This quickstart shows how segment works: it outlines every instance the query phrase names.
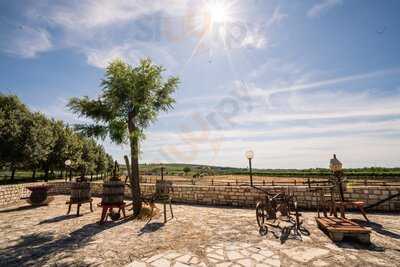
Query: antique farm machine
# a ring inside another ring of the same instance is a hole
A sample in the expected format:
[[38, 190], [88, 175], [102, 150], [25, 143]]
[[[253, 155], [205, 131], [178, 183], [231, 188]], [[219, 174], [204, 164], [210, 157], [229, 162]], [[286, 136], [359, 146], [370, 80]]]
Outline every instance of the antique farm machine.
[[[119, 179], [119, 164], [115, 160], [112, 177], [108, 180], [103, 182], [103, 186], [102, 201], [99, 205], [102, 209], [102, 213], [101, 218], [99, 222], [101, 224], [107, 221], [107, 217], [110, 217], [112, 221], [118, 220], [122, 217], [122, 218], [126, 218], [125, 207], [127, 206], [124, 200], [124, 195], [125, 183]], [[122, 211], [123, 216], [120, 215]], [[117, 212], [114, 211], [117, 210]]]
[[[346, 200], [344, 195], [346, 178], [345, 179], [342, 167], [342, 163], [337, 158], [335, 154], [330, 161], [330, 169], [332, 172], [332, 176], [326, 181], [320, 181], [318, 185], [311, 187], [311, 183], [309, 183], [309, 190], [318, 193], [318, 207], [316, 221], [320, 229], [327, 233], [333, 241], [340, 241], [345, 237], [351, 237], [356, 238], [361, 242], [366, 243], [370, 243], [370, 230], [366, 229], [355, 222], [346, 218], [345, 213], [347, 208], [359, 209], [367, 223], [369, 221], [364, 210], [365, 201]], [[322, 216], [319, 214], [322, 209]], [[338, 210], [340, 213], [340, 218], [338, 215]]]
[[291, 234], [296, 238], [301, 238], [301, 235], [309, 235], [309, 231], [302, 226], [303, 222], [301, 219], [301, 215], [298, 210], [297, 203], [294, 195], [290, 192], [289, 188], [283, 189], [276, 189], [268, 190], [264, 188], [253, 185], [251, 160], [255, 154], [251, 151], [246, 151], [246, 157], [249, 161], [250, 186], [255, 189], [262, 192], [264, 195], [264, 199], [256, 203], [256, 218], [259, 229], [260, 235], [265, 235], [269, 232], [269, 227], [276, 230], [271, 231], [275, 237], [280, 238], [282, 242], [287, 239], [288, 239]]
[[[281, 231], [280, 239], [287, 238], [293, 230], [294, 237], [299, 237], [302, 235], [309, 235], [309, 233], [302, 225], [303, 221], [300, 219], [301, 215], [298, 210], [295, 198], [289, 191], [282, 190], [272, 193], [262, 188], [257, 187], [253, 185], [253, 188], [260, 190], [265, 194], [264, 200], [260, 201], [256, 204], [256, 218], [260, 234], [265, 235], [268, 233], [268, 227], [272, 227]], [[277, 237], [280, 236], [273, 230], [273, 234]]]

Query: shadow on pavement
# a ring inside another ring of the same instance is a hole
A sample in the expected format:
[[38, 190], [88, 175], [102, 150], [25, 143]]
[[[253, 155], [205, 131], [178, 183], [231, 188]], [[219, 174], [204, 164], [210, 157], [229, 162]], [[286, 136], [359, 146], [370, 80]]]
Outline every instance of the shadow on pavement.
[[2, 210], [0, 210], [0, 213], [5, 213], [19, 211], [27, 210], [31, 209], [34, 209], [45, 206], [47, 205], [26, 205], [28, 206], [16, 207], [18, 208], [13, 208]]
[[364, 227], [368, 227], [370, 228], [377, 233], [382, 235], [387, 236], [394, 239], [400, 239], [400, 234], [386, 230], [381, 224], [373, 222], [369, 222], [369, 223], [362, 220], [356, 219], [351, 220], [353, 221], [360, 225]]
[[64, 220], [73, 219], [71, 218], [76, 218], [78, 217], [74, 214], [69, 214], [71, 215], [63, 215], [48, 219], [44, 220], [40, 222], [39, 223], [39, 224], [52, 223], [59, 222]]
[[145, 226], [139, 230], [138, 236], [140, 236], [146, 233], [151, 233], [156, 231], [162, 228], [164, 225], [163, 223], [155, 222], [153, 223], [149, 223], [145, 224]]
[[0, 266], [41, 266], [58, 253], [65, 251], [72, 250], [84, 246], [91, 241], [92, 237], [103, 231], [120, 225], [131, 220], [122, 220], [117, 222], [111, 222], [100, 225], [96, 223], [89, 224], [60, 238], [56, 239], [53, 233], [47, 232], [22, 236], [20, 241], [16, 244], [3, 249], [0, 254]]

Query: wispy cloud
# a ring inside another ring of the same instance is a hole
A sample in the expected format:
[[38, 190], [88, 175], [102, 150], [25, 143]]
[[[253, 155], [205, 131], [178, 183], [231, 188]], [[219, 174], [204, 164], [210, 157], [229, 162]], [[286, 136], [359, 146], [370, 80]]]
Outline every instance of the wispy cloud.
[[[34, 1], [27, 11], [27, 17], [33, 22], [60, 30], [55, 48], [71, 48], [86, 56], [88, 64], [103, 69], [112, 59], [121, 58], [131, 63], [135, 63], [140, 58], [147, 56], [157, 58], [158, 63], [166, 64], [169, 69], [173, 67], [176, 61], [166, 47], [150, 38], [138, 40], [139, 31], [135, 23], [140, 20], [156, 14], [167, 14], [178, 11], [186, 6], [186, 1], [169, 0], [165, 1], [158, 0], [154, 1], [133, 1], [123, 0], [117, 1], [93, 0], [60, 2], [49, 5]], [[28, 50], [25, 54], [33, 54], [30, 50], [39, 51], [47, 46], [31, 46], [26, 42], [17, 41], [23, 47]], [[50, 36], [42, 34], [42, 39]], [[147, 27], [144, 31], [154, 30]], [[35, 41], [30, 38], [30, 42]]]
[[[258, 129], [250, 129], [244, 128], [233, 130], [225, 130], [193, 131], [187, 134], [194, 136], [201, 136], [206, 134], [213, 137], [220, 137], [224, 139], [224, 141], [241, 140], [248, 140], [260, 137], [263, 139], [265, 138], [292, 139], [303, 139], [308, 137], [317, 135], [334, 136], [341, 134], [351, 134], [358, 133], [358, 135], [370, 135], [376, 133], [389, 132], [387, 133], [395, 132], [400, 133], [400, 119], [391, 119], [393, 120], [381, 121], [353, 122], [345, 122], [327, 123], [319, 125], [296, 125], [292, 126], [288, 125], [284, 126], [270, 127], [262, 130]], [[182, 135], [186, 134], [169, 131], [162, 131], [160, 132], [150, 132], [147, 136], [147, 141], [152, 142], [160, 142], [156, 145], [168, 144], [179, 144], [182, 140]]]
[[156, 44], [136, 41], [132, 43], [115, 44], [100, 46], [93, 44], [93, 46], [82, 47], [80, 52], [86, 55], [88, 64], [98, 68], [104, 68], [113, 60], [118, 58], [122, 59], [131, 64], [137, 64], [140, 59], [145, 57], [149, 57], [159, 64], [166, 66], [170, 69], [174, 70], [178, 63], [176, 59], [170, 53], [167, 48], [164, 48]]
[[174, 10], [178, 7], [185, 4], [186, 1], [180, 1], [172, 0], [162, 1], [158, 0], [152, 1], [141, 0], [137, 1], [123, 0], [114, 1], [100, 0], [84, 0], [80, 1], [67, 1], [57, 5], [53, 5], [50, 7], [48, 20], [56, 24], [60, 25], [69, 30], [76, 31], [85, 31], [100, 27], [105, 27], [117, 23], [123, 23], [137, 19], [146, 15], [161, 11]]
[[359, 74], [345, 76], [313, 82], [307, 83], [302, 83], [282, 88], [273, 88], [265, 90], [264, 89], [256, 88], [252, 91], [252, 95], [265, 96], [269, 96], [273, 94], [285, 92], [289, 92], [309, 90], [329, 85], [333, 85], [342, 83], [375, 78], [380, 77], [388, 75], [400, 74], [400, 68], [395, 68], [393, 69], [387, 69]]
[[240, 43], [241, 47], [250, 48], [263, 49], [268, 47], [272, 47], [274, 45], [268, 37], [267, 32], [268, 28], [281, 24], [283, 20], [289, 16], [287, 14], [282, 12], [278, 5], [274, 10], [272, 14], [266, 23], [247, 25], [244, 37]]
[[251, 30], [253, 31], [248, 31], [246, 35], [241, 42], [241, 46], [247, 48], [258, 48], [256, 49], [265, 48], [267, 45], [268, 47], [268, 41], [264, 33], [256, 30]]
[[273, 75], [278, 74], [283, 75], [281, 74], [290, 75], [296, 75], [298, 76], [304, 72], [304, 67], [297, 64], [293, 62], [287, 62], [280, 59], [274, 58], [270, 58], [272, 59], [269, 59], [264, 63], [256, 67], [251, 70], [248, 76], [252, 79], [259, 78], [260, 76], [264, 76], [272, 73]]
[[86, 55], [88, 64], [100, 68], [104, 68], [113, 60], [118, 58], [123, 59], [127, 61], [135, 64], [142, 55], [140, 54], [129, 45], [117, 45], [106, 49], [102, 49], [88, 48], [83, 50]]
[[331, 112], [327, 111], [324, 112], [319, 110], [315, 111], [305, 112], [301, 112], [297, 111], [289, 113], [281, 113], [265, 112], [264, 114], [256, 116], [256, 114], [251, 114], [241, 115], [231, 119], [238, 124], [249, 123], [256, 123], [279, 122], [285, 122], [305, 120], [306, 121], [326, 119], [343, 119], [368, 117], [391, 116], [400, 116], [400, 108], [389, 108], [385, 107], [379, 108], [370, 108], [366, 107], [362, 109], [350, 111], [349, 110], [335, 111]]
[[267, 23], [267, 26], [272, 26], [276, 24], [278, 25], [281, 24], [282, 21], [288, 17], [288, 14], [281, 12], [281, 10], [279, 6], [277, 6], [274, 10], [274, 11]]
[[[400, 151], [394, 148], [400, 146], [399, 138], [382, 138], [382, 135], [363, 127], [371, 127], [367, 124], [357, 124], [353, 129], [349, 124], [347, 129], [335, 131], [334, 126], [322, 130], [293, 128], [288, 130], [282, 129], [258, 134], [262, 135], [262, 139], [256, 139], [246, 134], [256, 133], [246, 131], [226, 132], [227, 136], [232, 135], [238, 138], [227, 138], [219, 144], [219, 148], [213, 156], [211, 144], [206, 141], [195, 143], [182, 142], [182, 137], [161, 134], [160, 138], [163, 138], [163, 142], [154, 141], [150, 138], [143, 144], [146, 154], [143, 159], [148, 162], [160, 161], [183, 162], [190, 162], [242, 167], [247, 165], [243, 153], [248, 149], [255, 150], [254, 166], [261, 168], [305, 168], [303, 166], [326, 167], [333, 152], [338, 154], [347, 167], [382, 166], [397, 166], [397, 159], [400, 155]], [[376, 125], [377, 131], [385, 131], [389, 134], [393, 132], [400, 133], [394, 122], [387, 125]], [[162, 148], [172, 148], [166, 151], [170, 153], [165, 157], [160, 152]], [[312, 134], [313, 130], [322, 133], [318, 136]], [[299, 135], [304, 135], [304, 131], [310, 136], [304, 136], [299, 139]], [[332, 134], [338, 131], [347, 134]], [[282, 138], [282, 134], [287, 135]], [[353, 137], [357, 133], [357, 138]], [[171, 140], [178, 141], [175, 143]]]
[[320, 0], [308, 10], [307, 15], [310, 18], [315, 18], [321, 16], [321, 14], [337, 6], [342, 4], [343, 1], [341, 0]]
[[25, 25], [18, 25], [17, 27], [13, 27], [10, 29], [14, 32], [10, 32], [7, 34], [3, 34], [3, 36], [0, 40], [0, 49], [7, 53], [25, 58], [34, 58], [40, 53], [50, 50], [53, 46], [50, 37], [49, 33], [44, 29], [40, 28], [36, 28]]

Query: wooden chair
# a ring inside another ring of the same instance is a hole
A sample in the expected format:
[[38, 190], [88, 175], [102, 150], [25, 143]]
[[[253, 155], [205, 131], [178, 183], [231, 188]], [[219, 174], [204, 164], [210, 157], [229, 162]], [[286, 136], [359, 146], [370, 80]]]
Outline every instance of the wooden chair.
[[340, 196], [338, 186], [341, 186], [337, 184], [332, 192], [332, 199], [331, 206], [332, 204], [331, 211], [331, 215], [333, 214], [336, 218], [339, 209], [340, 213], [340, 217], [345, 219], [346, 217], [345, 213], [346, 209], [350, 208], [354, 208], [359, 210], [364, 218], [365, 218], [366, 222], [369, 222], [369, 220], [364, 209], [365, 202], [363, 201], [348, 201]]
[[[167, 211], [166, 206], [168, 203], [170, 210], [171, 215], [171, 219], [175, 217], [174, 216], [172, 208], [172, 198], [170, 194], [173, 189], [171, 181], [159, 180], [157, 180], [155, 186], [155, 192], [154, 194], [146, 195], [142, 196], [142, 200], [145, 202], [149, 203], [154, 204], [154, 202], [160, 202], [163, 204], [164, 222], [165, 224], [167, 221]], [[153, 205], [149, 205], [152, 206], [153, 208]]]
[[318, 208], [317, 206], [318, 219], [320, 216], [320, 209], [322, 209], [322, 212], [324, 217], [328, 217], [328, 211], [331, 217], [333, 213], [334, 195], [333, 189], [332, 185], [327, 187], [322, 187], [317, 189], [318, 195]]

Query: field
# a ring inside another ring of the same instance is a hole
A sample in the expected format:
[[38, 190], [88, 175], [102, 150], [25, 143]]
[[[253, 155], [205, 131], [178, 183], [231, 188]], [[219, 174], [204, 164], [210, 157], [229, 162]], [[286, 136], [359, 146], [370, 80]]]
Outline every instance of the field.
[[[219, 166], [195, 165], [191, 164], [177, 164], [166, 164], [162, 165], [164, 168], [164, 173], [171, 175], [178, 176], [184, 175], [187, 176], [216, 176], [214, 175], [223, 176], [248, 176], [249, 170], [246, 168], [223, 167]], [[331, 174], [330, 170], [326, 168], [312, 168], [308, 169], [253, 169], [253, 176], [274, 177], [301, 178], [307, 178], [311, 177], [318, 178], [325, 178], [330, 176]], [[368, 167], [370, 168], [353, 168], [345, 169], [344, 171], [347, 177], [351, 177], [353, 179], [365, 179], [363, 178], [372, 179], [400, 179], [400, 168]], [[143, 175], [154, 175], [160, 173], [161, 165], [159, 164], [143, 164], [139, 166]], [[187, 171], [185, 174], [185, 167]]]
[[[175, 184], [180, 185], [216, 185], [214, 186], [223, 185], [227, 186], [244, 185], [250, 185], [250, 180], [249, 175], [224, 175], [206, 176], [194, 178], [190, 176], [182, 176], [166, 175], [163, 179], [171, 181]], [[265, 176], [253, 176], [253, 185], [286, 186], [309, 186], [308, 182], [313, 183], [326, 180], [326, 178], [306, 177], [287, 177]], [[400, 185], [400, 179], [384, 179], [386, 180], [368, 178], [362, 179], [357, 179], [347, 178], [348, 185], [383, 186], [381, 185], [388, 186]], [[140, 182], [153, 184], [160, 179], [160, 175], [143, 175]]]
[[[163, 164], [165, 179], [171, 180], [176, 184], [218, 185], [236, 185], [249, 184], [249, 169], [226, 167], [185, 164]], [[260, 185], [301, 185], [306, 183], [310, 180], [313, 181], [322, 179], [326, 179], [332, 174], [328, 169], [319, 168], [315, 169], [305, 169], [301, 170], [291, 169], [253, 169], [253, 183]], [[349, 181], [356, 184], [373, 185], [392, 185], [400, 183], [400, 168], [378, 168], [344, 169], [345, 175]], [[141, 181], [147, 183], [153, 183], [160, 178], [161, 172], [161, 164], [140, 164]], [[18, 171], [16, 172], [14, 181], [10, 181], [10, 172], [4, 170], [0, 172], [0, 184], [28, 182], [32, 182], [32, 171]], [[44, 175], [44, 171], [37, 171], [35, 181], [43, 180]], [[54, 176], [50, 176], [48, 180], [55, 179], [61, 179], [61, 173], [57, 170]], [[124, 165], [120, 165], [121, 174], [126, 174], [126, 169]]]

